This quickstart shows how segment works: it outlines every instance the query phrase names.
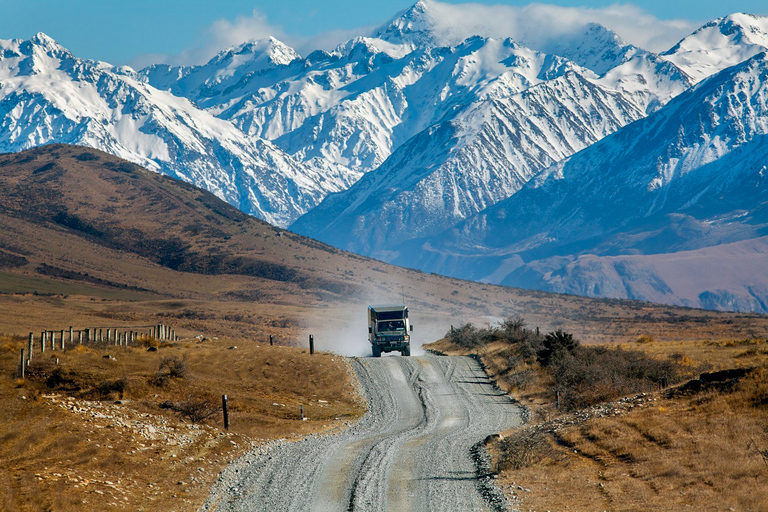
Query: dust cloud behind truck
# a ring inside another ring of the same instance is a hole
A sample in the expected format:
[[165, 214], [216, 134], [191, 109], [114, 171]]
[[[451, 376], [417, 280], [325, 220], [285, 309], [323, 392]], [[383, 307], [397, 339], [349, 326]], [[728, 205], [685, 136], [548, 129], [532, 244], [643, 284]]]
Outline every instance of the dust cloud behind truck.
[[407, 305], [402, 304], [368, 305], [368, 337], [372, 347], [372, 353], [374, 357], [380, 357], [383, 352], [399, 351], [404, 356], [410, 356], [410, 333], [413, 329], [409, 322]]

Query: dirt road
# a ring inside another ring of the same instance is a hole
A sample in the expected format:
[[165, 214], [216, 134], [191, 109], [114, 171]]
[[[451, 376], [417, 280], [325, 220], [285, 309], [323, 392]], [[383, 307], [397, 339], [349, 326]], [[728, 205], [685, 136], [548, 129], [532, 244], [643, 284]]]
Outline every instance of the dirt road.
[[227, 469], [220, 478], [203, 510], [254, 511], [294, 510], [299, 511], [385, 510], [400, 511], [474, 511], [494, 509], [487, 498], [487, 489], [478, 477], [477, 462], [470, 449], [488, 435], [521, 424], [521, 411], [509, 398], [493, 388], [477, 362], [470, 358], [424, 356], [352, 359], [352, 363], [369, 405], [369, 411], [360, 423], [338, 435], [312, 437], [299, 442], [279, 444], [248, 455]]

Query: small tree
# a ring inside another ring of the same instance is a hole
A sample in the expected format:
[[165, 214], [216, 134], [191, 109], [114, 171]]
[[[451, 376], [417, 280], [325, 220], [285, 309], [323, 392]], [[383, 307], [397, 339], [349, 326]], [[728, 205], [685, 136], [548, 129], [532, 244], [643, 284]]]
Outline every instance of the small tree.
[[575, 348], [579, 346], [579, 342], [573, 338], [572, 334], [559, 330], [547, 333], [543, 341], [543, 347], [538, 353], [538, 361], [544, 366], [548, 366], [554, 355], [561, 351], [566, 352], [573, 352]]

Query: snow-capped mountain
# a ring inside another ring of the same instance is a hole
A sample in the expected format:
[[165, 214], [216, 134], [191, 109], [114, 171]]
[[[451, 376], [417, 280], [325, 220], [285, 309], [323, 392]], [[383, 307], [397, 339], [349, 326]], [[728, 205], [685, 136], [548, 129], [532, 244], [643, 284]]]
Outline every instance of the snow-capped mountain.
[[741, 13], [737, 13], [713, 21], [700, 28], [663, 54], [664, 58], [678, 66], [696, 82], [727, 68], [738, 64], [768, 49], [768, 18]]
[[768, 311], [768, 237], [768, 60], [765, 52], [723, 71], [676, 98], [657, 113], [628, 126], [540, 173], [516, 194], [421, 245], [401, 249], [397, 262], [408, 262], [426, 270], [506, 284], [597, 296], [636, 298], [699, 307]]
[[[391, 248], [407, 240], [433, 235], [515, 193], [538, 171], [582, 149], [644, 115], [635, 105], [614, 91], [604, 89], [572, 71], [555, 79], [548, 80], [510, 97], [495, 98], [474, 104], [449, 121], [432, 126], [403, 145], [379, 168], [367, 174], [347, 191], [331, 196], [292, 225], [291, 229], [303, 234], [309, 234], [346, 249], [388, 259], [396, 255]], [[543, 63], [547, 56], [540, 56]]]
[[[512, 34], [494, 34], [477, 15], [457, 23], [456, 5], [422, 0], [365, 36], [353, 38], [330, 51], [318, 50], [304, 57], [274, 37], [251, 41], [226, 49], [200, 66], [154, 65], [140, 71], [79, 59], [41, 33], [28, 41], [0, 41], [0, 150], [15, 151], [50, 142], [89, 145], [208, 189], [248, 213], [348, 249], [403, 264], [467, 277], [589, 294], [640, 297], [710, 307], [757, 308], [740, 287], [697, 285], [684, 290], [671, 284], [682, 254], [700, 262], [726, 258], [726, 246], [754, 263], [762, 246], [748, 202], [762, 204], [739, 174], [725, 171], [728, 166], [743, 171], [763, 159], [762, 53], [768, 49], [768, 19], [739, 13], [709, 23], [661, 55], [628, 44], [607, 28], [590, 22], [550, 31], [518, 24]], [[739, 197], [739, 209], [703, 211], [702, 203], [717, 190]], [[626, 205], [636, 203], [642, 214], [626, 217]]]
[[92, 146], [151, 169], [192, 183], [212, 192], [244, 211], [280, 225], [285, 225], [316, 204], [329, 192], [339, 190], [340, 185], [296, 161], [270, 142], [246, 135], [231, 124], [195, 107], [187, 100], [159, 90], [141, 81], [132, 70], [77, 58], [43, 33], [27, 41], [15, 40], [0, 41], [0, 150], [10, 152], [54, 142]]

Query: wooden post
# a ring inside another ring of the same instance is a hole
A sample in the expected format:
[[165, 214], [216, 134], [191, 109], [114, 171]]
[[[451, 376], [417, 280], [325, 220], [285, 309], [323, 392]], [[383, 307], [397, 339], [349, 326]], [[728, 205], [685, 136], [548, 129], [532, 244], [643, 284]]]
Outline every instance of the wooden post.
[[224, 426], [225, 430], [229, 430], [229, 422], [228, 405], [228, 401], [226, 393], [225, 395], [222, 395], [223, 415], [224, 422]]
[[107, 327], [106, 334], [106, 339], [107, 343], [109, 343], [111, 342], [111, 338], [112, 330], [108, 328]]
[[270, 346], [273, 346], [273, 335], [271, 335], [269, 336]]
[[60, 347], [63, 352], [65, 349], [65, 331], [63, 330], [61, 330], [60, 336]]
[[46, 340], [46, 334], [44, 330], [42, 333], [41, 331], [41, 353], [46, 351], [45, 350]]
[[559, 391], [560, 390], [556, 391], [556, 409], [560, 410], [560, 395]]
[[309, 337], [309, 341], [310, 355], [314, 354], [314, 339], [313, 335], [310, 334]]
[[301, 419], [303, 422], [305, 418], [304, 413], [303, 405], [304, 404], [300, 405], [300, 409]]
[[34, 340], [34, 334], [30, 331], [28, 341], [28, 345], [27, 360], [31, 360], [32, 353]]
[[82, 345], [83, 341], [83, 330], [78, 330], [78, 344]]
[[22, 347], [21, 351], [20, 372], [20, 378], [23, 379], [25, 378], [25, 351]]
[[50, 331], [51, 337], [50, 342], [50, 346], [51, 350], [55, 350], [55, 333], [54, 331]]
[[158, 324], [157, 329], [157, 339], [161, 341], [162, 341], [162, 324]]
[[540, 330], [538, 326], [536, 328], [536, 335], [539, 336], [540, 334]]
[[73, 328], [71, 325], [69, 328], [69, 340], [70, 344], [74, 344], [73, 332]]

